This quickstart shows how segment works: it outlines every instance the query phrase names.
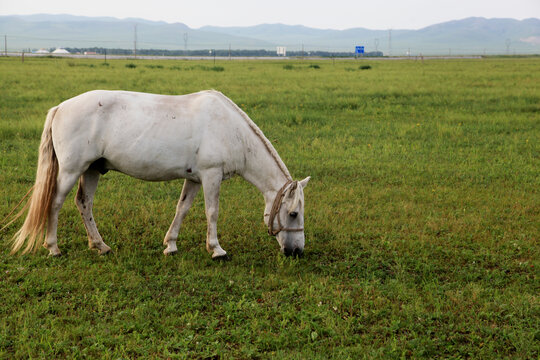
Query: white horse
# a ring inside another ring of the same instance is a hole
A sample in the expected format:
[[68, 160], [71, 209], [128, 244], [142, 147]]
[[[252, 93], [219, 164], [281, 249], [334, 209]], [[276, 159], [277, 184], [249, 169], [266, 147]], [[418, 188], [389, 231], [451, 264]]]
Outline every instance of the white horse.
[[22, 228], [15, 234], [12, 253], [18, 252], [26, 243], [23, 253], [35, 250], [37, 242], [45, 236], [44, 246], [54, 257], [61, 254], [57, 244], [58, 215], [68, 193], [79, 179], [79, 184], [75, 202], [84, 222], [90, 247], [104, 254], [112, 250], [103, 241], [96, 226], [92, 212], [93, 199], [100, 175], [112, 169], [139, 179], [151, 181], [161, 181], [181, 178], [185, 180], [174, 218], [164, 239], [165, 255], [177, 252], [176, 242], [180, 227], [199, 189], [203, 186], [207, 224], [206, 248], [214, 259], [228, 257], [218, 242], [217, 227], [220, 183], [224, 180], [238, 174], [262, 191], [265, 201], [264, 220], [271, 235], [275, 235], [283, 253], [287, 255], [301, 255], [304, 248], [304, 189], [310, 178], [295, 182], [274, 148], [253, 121], [231, 100], [218, 91], [209, 90], [183, 96], [168, 96], [133, 92], [95, 90], [72, 98], [49, 110], [41, 139], [36, 180], [30, 200], [26, 206], [28, 213]]

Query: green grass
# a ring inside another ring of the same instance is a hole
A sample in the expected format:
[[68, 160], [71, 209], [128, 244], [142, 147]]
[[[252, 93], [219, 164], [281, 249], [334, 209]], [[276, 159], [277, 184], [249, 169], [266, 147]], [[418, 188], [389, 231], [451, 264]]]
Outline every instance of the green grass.
[[264, 201], [256, 189], [238, 177], [222, 185], [218, 230], [222, 247], [234, 256], [229, 263], [212, 262], [204, 247], [206, 228], [203, 199], [200, 193], [182, 227], [176, 257], [163, 257], [162, 240], [173, 217], [183, 181], [148, 183], [110, 172], [99, 181], [94, 212], [100, 232], [114, 253], [103, 258], [88, 249], [84, 227], [70, 195], [60, 215], [59, 242], [64, 258], [48, 258], [44, 249], [33, 256], [10, 256], [8, 243], [21, 221], [0, 234], [0, 313], [0, 358], [289, 358], [293, 359], [426, 358], [498, 358], [537, 359], [540, 355], [539, 257], [540, 189], [540, 58], [465, 60], [402, 61], [257, 61], [188, 62], [184, 61], [110, 61], [106, 67], [100, 61], [32, 58], [21, 60], [0, 58], [0, 217], [4, 217], [33, 184], [40, 136], [47, 109], [86, 90], [119, 89], [179, 95], [210, 88], [220, 90], [240, 105], [265, 132], [296, 179], [312, 176], [306, 195], [306, 256], [300, 260], [281, 257], [276, 241], [268, 236], [262, 220]]

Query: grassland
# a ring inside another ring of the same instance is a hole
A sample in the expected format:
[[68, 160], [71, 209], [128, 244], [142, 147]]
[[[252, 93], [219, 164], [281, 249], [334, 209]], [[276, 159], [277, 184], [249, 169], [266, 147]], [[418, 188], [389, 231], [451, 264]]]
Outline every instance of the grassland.
[[[67, 201], [60, 216], [59, 245], [65, 256], [50, 259], [44, 250], [31, 256], [10, 257], [7, 241], [0, 243], [0, 358], [288, 358], [292, 359], [431, 358], [495, 358], [536, 359], [540, 356], [539, 255], [540, 203], [540, 80], [540, 59], [503, 59], [416, 61], [255, 61], [192, 62], [188, 61], [110, 61], [55, 59], [0, 59], [0, 217], [4, 217], [33, 184], [40, 133], [47, 109], [70, 97], [91, 89], [120, 89], [177, 95], [212, 88], [224, 92], [246, 111], [271, 140], [295, 178], [313, 176], [306, 192], [306, 255], [301, 260], [281, 257], [276, 241], [268, 236], [262, 221], [263, 199], [256, 189], [238, 177], [223, 184], [218, 225], [221, 245], [234, 257], [230, 262], [213, 263], [203, 247], [206, 230], [202, 195], [198, 196], [180, 234], [177, 257], [163, 257], [162, 239], [173, 217], [182, 182], [147, 183], [112, 172], [103, 177], [97, 191], [94, 215], [104, 239], [113, 249], [113, 254], [102, 257], [87, 249], [84, 227], [72, 200]], [[21, 221], [0, 234], [3, 241], [12, 237]]]

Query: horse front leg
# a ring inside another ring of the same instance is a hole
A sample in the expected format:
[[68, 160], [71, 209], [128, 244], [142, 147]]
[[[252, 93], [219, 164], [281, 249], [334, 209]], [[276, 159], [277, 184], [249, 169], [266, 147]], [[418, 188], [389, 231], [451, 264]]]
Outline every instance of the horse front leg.
[[201, 184], [193, 182], [187, 179], [186, 179], [184, 183], [181, 195], [176, 208], [176, 214], [164, 239], [164, 243], [167, 247], [164, 251], [164, 255], [171, 255], [177, 252], [176, 242], [181, 225], [191, 206], [200, 188]]
[[78, 190], [75, 199], [75, 203], [82, 217], [85, 228], [87, 232], [89, 248], [92, 249], [97, 249], [101, 255], [109, 253], [112, 249], [107, 245], [105, 244], [98, 230], [94, 219], [92, 210], [93, 206], [93, 201], [99, 180], [100, 174], [97, 170], [89, 169], [80, 177]]
[[206, 248], [208, 252], [212, 254], [212, 259], [227, 259], [227, 253], [221, 247], [218, 241], [217, 234], [217, 224], [219, 208], [219, 192], [222, 179], [222, 169], [210, 169], [201, 174], [201, 177], [205, 202], [205, 208], [207, 220], [207, 231]]

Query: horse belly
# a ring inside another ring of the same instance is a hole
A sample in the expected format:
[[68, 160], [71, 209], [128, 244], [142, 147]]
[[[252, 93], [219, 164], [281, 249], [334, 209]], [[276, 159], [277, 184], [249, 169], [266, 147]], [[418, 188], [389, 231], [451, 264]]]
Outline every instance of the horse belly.
[[196, 147], [191, 144], [174, 144], [174, 146], [161, 144], [154, 144], [155, 146], [144, 145], [138, 144], [141, 146], [119, 147], [115, 147], [109, 148], [103, 157], [106, 159], [106, 168], [112, 170], [116, 170], [139, 179], [151, 181], [162, 181], [180, 178], [188, 178], [195, 181], [198, 180], [194, 170], [197, 169]]

